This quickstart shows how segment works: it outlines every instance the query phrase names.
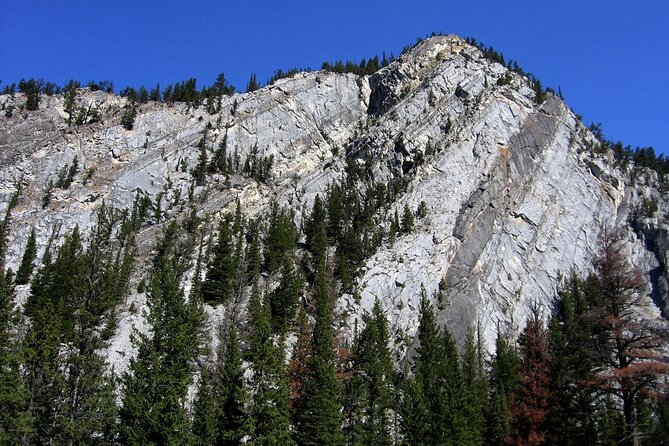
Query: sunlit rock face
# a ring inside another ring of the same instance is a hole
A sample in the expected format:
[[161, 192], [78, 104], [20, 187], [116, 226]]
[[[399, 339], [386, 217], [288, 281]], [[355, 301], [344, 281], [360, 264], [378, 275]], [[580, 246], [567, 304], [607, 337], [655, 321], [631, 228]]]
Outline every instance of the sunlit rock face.
[[[0, 96], [0, 201], [4, 210], [19, 183], [23, 191], [12, 213], [7, 265], [16, 269], [32, 226], [36, 229], [40, 254], [56, 229], [61, 235], [78, 225], [85, 235], [95, 222], [96, 211], [103, 203], [122, 209], [129, 208], [138, 194], [160, 204], [155, 219], [138, 234], [138, 270], [133, 276], [133, 285], [141, 279], [156, 239], [166, 221], [186, 215], [194, 205], [199, 216], [213, 219], [233, 210], [238, 198], [246, 215], [257, 215], [274, 202], [293, 208], [298, 225], [317, 194], [325, 194], [330, 184], [344, 177], [347, 161], [364, 165], [373, 181], [386, 183], [404, 177], [409, 187], [390, 207], [388, 215], [425, 203], [428, 215], [416, 219], [414, 230], [382, 245], [359, 269], [355, 295], [344, 294], [337, 302], [338, 326], [349, 334], [378, 298], [390, 319], [399, 356], [411, 347], [416, 330], [421, 291], [432, 297], [441, 287], [441, 297], [434, 300], [440, 318], [460, 340], [470, 328], [479, 327], [489, 343], [499, 330], [517, 330], [535, 302], [549, 310], [561, 277], [573, 270], [588, 272], [601, 226], [629, 224], [630, 216], [643, 200], [657, 200], [659, 209], [629, 229], [629, 250], [634, 263], [648, 276], [647, 314], [654, 317], [667, 309], [668, 200], [651, 171], [632, 181], [615, 166], [610, 153], [594, 154], [588, 148], [597, 140], [559, 98], [549, 93], [542, 104], [535, 103], [533, 90], [525, 78], [510, 72], [510, 82], [498, 82], [508, 71], [456, 36], [430, 37], [372, 76], [316, 72], [297, 74], [254, 92], [222, 98], [218, 112], [209, 113], [208, 108], [150, 102], [139, 107], [132, 131], [119, 125], [128, 99], [98, 91], [79, 90], [76, 106], [99, 110], [98, 121], [69, 126], [63, 96], [41, 97], [38, 111], [24, 111], [24, 95]], [[225, 145], [227, 155], [242, 162], [251, 155], [274, 158], [270, 178], [264, 183], [243, 175], [208, 174], [200, 186], [192, 180], [203, 136], [208, 157]], [[119, 327], [108, 350], [108, 360], [122, 370], [132, 354], [130, 335], [133, 327], [146, 331], [143, 313], [147, 298], [134, 287], [119, 310]], [[52, 188], [49, 200], [44, 200], [50, 185], [76, 157], [79, 168], [69, 189]], [[212, 331], [224, 314], [223, 308], [209, 309]], [[30, 287], [21, 286], [18, 300], [25, 299]]]

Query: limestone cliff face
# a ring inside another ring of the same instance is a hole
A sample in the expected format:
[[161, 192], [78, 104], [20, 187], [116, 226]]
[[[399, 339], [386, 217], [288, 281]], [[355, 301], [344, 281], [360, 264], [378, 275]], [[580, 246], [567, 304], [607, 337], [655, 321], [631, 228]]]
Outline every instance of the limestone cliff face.
[[[497, 85], [507, 68], [483, 58], [481, 52], [453, 35], [426, 40], [371, 77], [319, 72], [299, 74], [252, 93], [223, 97], [220, 113], [210, 114], [203, 108], [150, 103], [141, 106], [133, 130], [124, 130], [119, 119], [127, 99], [100, 92], [80, 91], [76, 104], [100, 109], [101, 122], [68, 127], [62, 96], [43, 97], [38, 111], [21, 112], [22, 95], [0, 97], [0, 200], [4, 209], [19, 180], [24, 188], [19, 205], [13, 210], [8, 262], [15, 269], [32, 225], [38, 230], [38, 247], [43, 250], [55, 227], [62, 234], [77, 224], [85, 231], [93, 222], [96, 209], [104, 202], [122, 208], [129, 207], [137, 193], [161, 201], [160, 221], [142, 230], [139, 239], [140, 258], [146, 258], [163, 222], [184, 213], [186, 200], [196, 200], [200, 216], [214, 215], [231, 208], [238, 197], [246, 214], [257, 214], [274, 201], [295, 208], [298, 222], [317, 194], [343, 175], [347, 159], [366, 166], [375, 182], [405, 178], [409, 189], [391, 207], [401, 211], [407, 203], [414, 211], [424, 200], [428, 211], [412, 232], [380, 247], [361, 269], [357, 283], [358, 297], [344, 295], [338, 302], [341, 327], [346, 330], [379, 298], [399, 339], [406, 339], [405, 348], [415, 334], [421, 287], [430, 295], [442, 284], [445, 299], [438, 305], [440, 317], [459, 339], [472, 324], [479, 324], [489, 340], [500, 326], [512, 329], [522, 323], [532, 301], [550, 305], [560, 276], [574, 268], [587, 271], [601, 225], [626, 224], [643, 198], [659, 200], [659, 211], [629, 228], [629, 247], [635, 263], [649, 278], [648, 315], [656, 317], [669, 301], [667, 282], [669, 237], [667, 194], [660, 192], [653, 172], [631, 181], [615, 167], [610, 154], [594, 155], [585, 147], [596, 140], [560, 99], [551, 95], [538, 106], [527, 80], [513, 73], [509, 84]], [[255, 149], [259, 156], [274, 156], [271, 179], [265, 184], [240, 175], [209, 175], [203, 186], [193, 187], [191, 169], [197, 164], [198, 142], [206, 130], [207, 147], [213, 151], [224, 139], [228, 151], [243, 160]], [[134, 292], [120, 310], [119, 330], [110, 349], [110, 362], [127, 361], [130, 327], [143, 325], [141, 310], [145, 296]], [[50, 203], [42, 207], [46, 187], [76, 155], [80, 170], [68, 190], [54, 189]], [[222, 309], [212, 309], [212, 322], [221, 317]], [[20, 297], [29, 291], [22, 286]]]

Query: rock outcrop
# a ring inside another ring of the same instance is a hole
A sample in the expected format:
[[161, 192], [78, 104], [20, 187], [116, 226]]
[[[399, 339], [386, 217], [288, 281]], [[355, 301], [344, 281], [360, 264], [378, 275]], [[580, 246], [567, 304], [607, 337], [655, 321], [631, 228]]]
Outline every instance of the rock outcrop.
[[[548, 100], [538, 105], [528, 80], [485, 58], [481, 52], [453, 35], [425, 40], [371, 77], [321, 72], [301, 73], [254, 92], [223, 97], [219, 113], [209, 114], [204, 107], [149, 102], [140, 106], [133, 130], [124, 130], [119, 121], [127, 99], [110, 94], [80, 90], [77, 106], [98, 108], [99, 122], [68, 127], [63, 96], [43, 97], [37, 112], [22, 111], [23, 95], [0, 96], [0, 198], [3, 209], [20, 183], [23, 194], [13, 212], [7, 264], [15, 270], [32, 226], [36, 228], [40, 252], [56, 228], [62, 234], [77, 225], [85, 232], [94, 222], [95, 212], [102, 202], [127, 209], [138, 194], [160, 204], [156, 220], [139, 234], [139, 256], [147, 259], [162, 222], [186, 212], [185, 201], [196, 202], [199, 216], [216, 215], [232, 209], [237, 198], [248, 215], [255, 215], [275, 202], [295, 208], [298, 222], [317, 194], [323, 194], [331, 182], [343, 176], [348, 159], [365, 166], [374, 182], [389, 182], [402, 177], [408, 184], [407, 192], [398, 198], [389, 212], [426, 203], [427, 215], [417, 220], [413, 231], [381, 246], [359, 270], [356, 296], [345, 295], [337, 301], [341, 327], [348, 330], [378, 299], [389, 316], [396, 339], [405, 339], [407, 349], [416, 330], [421, 289], [430, 296], [441, 287], [443, 300], [437, 303], [440, 318], [460, 340], [468, 328], [478, 324], [489, 342], [499, 329], [517, 329], [534, 301], [549, 307], [561, 277], [573, 268], [587, 272], [601, 226], [628, 223], [644, 198], [659, 202], [659, 209], [629, 230], [629, 249], [635, 263], [648, 277], [649, 315], [669, 310], [667, 198], [652, 171], [633, 181], [614, 165], [611, 154], [593, 154], [588, 148], [596, 139], [558, 97], [548, 93]], [[205, 143], [210, 155], [224, 143], [227, 154], [243, 161], [250, 155], [273, 158], [271, 177], [265, 184], [243, 175], [208, 175], [203, 185], [194, 184], [192, 170], [198, 161], [200, 139], [206, 134]], [[131, 351], [129, 340], [130, 326], [142, 326], [143, 295], [133, 291], [119, 312], [119, 329], [110, 348], [109, 361], [123, 365]], [[63, 166], [71, 165], [76, 156], [79, 170], [68, 189], [51, 188]], [[212, 309], [212, 318], [221, 317], [221, 311]], [[510, 75], [509, 83], [497, 80]]]

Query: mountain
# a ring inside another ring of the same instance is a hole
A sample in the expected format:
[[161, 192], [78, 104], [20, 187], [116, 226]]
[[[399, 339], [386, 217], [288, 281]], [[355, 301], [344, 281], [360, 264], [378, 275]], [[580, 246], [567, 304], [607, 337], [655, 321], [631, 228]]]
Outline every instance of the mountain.
[[[588, 272], [602, 226], [624, 225], [631, 261], [647, 278], [646, 313], [652, 318], [669, 311], [669, 233], [666, 182], [656, 171], [620, 164], [610, 149], [604, 147], [558, 96], [548, 91], [539, 99], [533, 82], [486, 57], [480, 49], [455, 36], [436, 36], [421, 42], [370, 76], [326, 71], [299, 73], [249, 93], [224, 95], [212, 110], [203, 104], [147, 102], [131, 106], [129, 98], [84, 88], [76, 90], [73, 109], [65, 94], [41, 95], [37, 110], [25, 110], [25, 94], [0, 95], [0, 201], [4, 211], [20, 184], [20, 199], [12, 210], [6, 265], [16, 271], [33, 226], [39, 259], [56, 231], [55, 246], [76, 224], [86, 237], [96, 221], [96, 212], [102, 205], [129, 210], [137, 196], [153, 206], [137, 235], [137, 259], [129, 294], [118, 308], [118, 328], [108, 348], [107, 362], [124, 371], [133, 351], [129, 340], [133, 326], [145, 331], [146, 294], [135, 291], [150, 263], [156, 239], [169, 221], [182, 221], [194, 212], [212, 228], [224, 213], [234, 214], [237, 199], [247, 219], [268, 211], [273, 202], [292, 209], [299, 229], [318, 194], [323, 199], [332, 185], [347, 178], [346, 186], [363, 192], [383, 184], [388, 199], [374, 210], [374, 227], [388, 233], [396, 213], [401, 218], [406, 207], [416, 215], [412, 229], [381, 240], [356, 261], [354, 284], [337, 299], [335, 315], [342, 332], [350, 334], [378, 298], [387, 317], [400, 354], [411, 348], [416, 333], [421, 289], [429, 296], [439, 295], [437, 318], [461, 341], [467, 329], [479, 325], [489, 346], [500, 329], [518, 333], [535, 302], [550, 308], [561, 279], [573, 270]], [[212, 332], [226, 312], [225, 306], [207, 308]], [[222, 150], [228, 173], [206, 167]], [[184, 286], [190, 290], [198, 250], [193, 250]], [[125, 114], [134, 107], [137, 113], [128, 129], [121, 125]], [[19, 304], [30, 293], [28, 284], [17, 288]], [[211, 228], [205, 238], [215, 235]]]

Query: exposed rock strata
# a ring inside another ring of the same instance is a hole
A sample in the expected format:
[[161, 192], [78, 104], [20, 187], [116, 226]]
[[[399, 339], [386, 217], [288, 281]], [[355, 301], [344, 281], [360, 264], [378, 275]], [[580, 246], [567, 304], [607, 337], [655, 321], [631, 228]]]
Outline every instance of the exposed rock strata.
[[[24, 190], [21, 201], [12, 214], [12, 232], [8, 257], [10, 267], [16, 267], [32, 225], [37, 228], [39, 249], [43, 250], [54, 227], [60, 226], [61, 234], [78, 224], [84, 232], [93, 223], [95, 210], [104, 202], [126, 209], [139, 191], [153, 200], [162, 193], [163, 220], [184, 213], [183, 201], [192, 193], [201, 216], [229, 210], [238, 197], [246, 213], [254, 215], [275, 201], [300, 211], [344, 173], [345, 155], [368, 165], [374, 181], [409, 178], [409, 191], [394, 204], [391, 212], [426, 201], [429, 215], [417, 221], [415, 230], [380, 248], [361, 269], [358, 284], [359, 301], [345, 294], [338, 304], [343, 326], [348, 328], [379, 299], [390, 317], [397, 339], [411, 339], [416, 330], [421, 286], [431, 296], [441, 283], [446, 285], [439, 315], [459, 339], [474, 324], [480, 325], [489, 341], [499, 328], [514, 328], [521, 324], [533, 300], [549, 305], [560, 277], [572, 268], [587, 270], [601, 225], [624, 223], [644, 196], [659, 198], [660, 210], [629, 235], [631, 253], [649, 279], [649, 293], [660, 307], [668, 310], [667, 270], [668, 266], [667, 197], [658, 191], [651, 174], [648, 183], [632, 185], [607, 157], [591, 155], [585, 148], [594, 138], [560, 99], [552, 95], [539, 107], [526, 80], [512, 73], [510, 85], [496, 85], [506, 68], [484, 58], [480, 52], [455, 36], [430, 38], [372, 77], [316, 72], [297, 75], [251, 93], [223, 97], [221, 112], [210, 116], [203, 108], [153, 103], [142, 105], [131, 132], [118, 125], [125, 99], [107, 93], [82, 91], [77, 103], [99, 107], [102, 122], [68, 128], [62, 97], [43, 97], [38, 112], [19, 111], [23, 96], [0, 96], [0, 108], [13, 114], [0, 119], [0, 196], [4, 208], [20, 179]], [[263, 184], [242, 176], [209, 175], [205, 186], [192, 189], [191, 168], [197, 163], [197, 144], [205, 130], [210, 151], [226, 138], [228, 154], [236, 152], [242, 160], [257, 146], [259, 156], [275, 156], [271, 182]], [[120, 328], [110, 348], [109, 360], [122, 369], [131, 353], [129, 338], [130, 326], [143, 326], [141, 311], [146, 297], [133, 291], [120, 310]], [[76, 155], [81, 170], [68, 190], [54, 189], [51, 202], [43, 209], [41, 203], [46, 186]], [[145, 228], [140, 235], [140, 257], [147, 258], [161, 224]], [[212, 327], [222, 314], [222, 309], [211, 310]], [[650, 315], [659, 309], [649, 301]]]

